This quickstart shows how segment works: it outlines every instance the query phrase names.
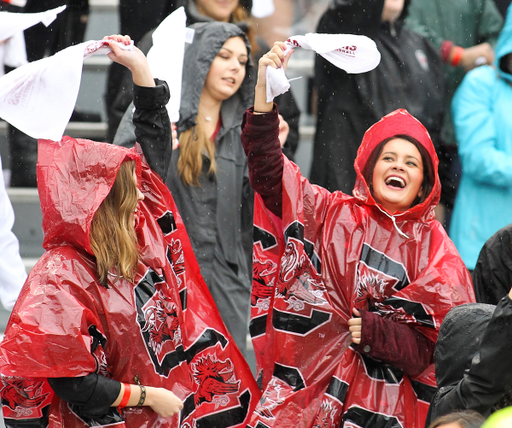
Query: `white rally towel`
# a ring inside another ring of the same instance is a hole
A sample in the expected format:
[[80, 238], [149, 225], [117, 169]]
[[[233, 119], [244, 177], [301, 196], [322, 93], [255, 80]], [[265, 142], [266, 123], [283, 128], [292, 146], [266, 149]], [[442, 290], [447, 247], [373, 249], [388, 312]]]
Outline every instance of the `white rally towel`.
[[51, 24], [56, 18], [58, 13], [62, 12], [67, 6], [63, 6], [43, 12], [37, 13], [22, 13], [0, 12], [0, 76], [4, 75], [4, 64], [14, 68], [18, 67], [27, 63], [26, 50], [23, 31], [41, 22], [47, 26]]
[[252, 16], [256, 18], [264, 18], [269, 16], [273, 14], [275, 10], [274, 1], [272, 0], [253, 0], [253, 3], [251, 11]]
[[[65, 49], [50, 57], [35, 61], [18, 68], [0, 78], [0, 116], [15, 127], [33, 138], [60, 141], [73, 111], [78, 95], [81, 79], [84, 58], [93, 54], [108, 54], [111, 50], [104, 41], [88, 41]], [[118, 43], [122, 49], [133, 49], [132, 45], [128, 46]]]
[[[309, 33], [303, 36], [294, 36], [290, 38], [285, 42], [286, 46], [285, 55], [291, 50], [298, 47], [309, 50], [313, 50], [337, 67], [351, 74], [362, 73], [372, 70], [380, 63], [381, 56], [374, 41], [366, 36], [343, 34], [329, 34]], [[275, 97], [289, 90], [290, 85], [283, 68], [275, 69], [272, 67], [267, 67], [266, 77], [267, 81], [266, 87], [267, 95], [267, 102], [272, 102]]]
[[186, 28], [186, 15], [184, 7], [180, 7], [165, 19], [157, 28], [152, 35], [153, 43], [152, 47], [148, 53], [147, 58], [153, 76], [165, 80], [168, 84], [171, 96], [169, 102], [166, 107], [171, 121], [176, 123], [179, 119], [179, 113], [181, 97], [181, 89], [183, 62], [186, 35], [188, 30], [194, 31]]
[[16, 34], [41, 22], [45, 25], [48, 26], [55, 20], [58, 14], [64, 10], [67, 6], [61, 6], [47, 11], [36, 13], [15, 13], [2, 11], [0, 14], [0, 41], [6, 40]]

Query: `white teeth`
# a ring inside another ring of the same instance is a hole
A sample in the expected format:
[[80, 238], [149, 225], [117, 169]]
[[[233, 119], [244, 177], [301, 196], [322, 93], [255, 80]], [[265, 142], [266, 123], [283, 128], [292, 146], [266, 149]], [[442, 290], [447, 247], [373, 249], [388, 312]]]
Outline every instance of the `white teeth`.
[[402, 178], [395, 176], [390, 176], [392, 177], [388, 177], [385, 182], [387, 185], [392, 184], [394, 182], [400, 186], [398, 187], [404, 188], [406, 184], [404, 180]]
[[235, 83], [234, 79], [230, 78], [226, 78], [225, 80], [230, 82], [231, 83]]

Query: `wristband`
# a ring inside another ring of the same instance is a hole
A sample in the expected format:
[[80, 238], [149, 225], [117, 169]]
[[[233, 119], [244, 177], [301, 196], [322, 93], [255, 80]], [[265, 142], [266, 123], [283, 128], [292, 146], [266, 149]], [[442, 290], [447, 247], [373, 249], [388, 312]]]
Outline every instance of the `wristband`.
[[464, 53], [464, 48], [463, 48], [459, 46], [456, 46], [453, 48], [452, 55], [451, 65], [455, 67], [456, 66], [460, 63], [460, 61]]
[[124, 386], [125, 387], [123, 396], [121, 402], [118, 406], [119, 409], [121, 409], [125, 407], [127, 405], [131, 395], [131, 385], [129, 384], [123, 384]]
[[441, 52], [441, 58], [444, 63], [448, 63], [450, 54], [454, 46], [454, 43], [450, 41], [445, 40], [442, 44], [440, 54]]
[[140, 398], [138, 404], [137, 402], [137, 406], [141, 406], [144, 404], [146, 397], [146, 390], [145, 386], [141, 385], [139, 385], [141, 394], [140, 393]]

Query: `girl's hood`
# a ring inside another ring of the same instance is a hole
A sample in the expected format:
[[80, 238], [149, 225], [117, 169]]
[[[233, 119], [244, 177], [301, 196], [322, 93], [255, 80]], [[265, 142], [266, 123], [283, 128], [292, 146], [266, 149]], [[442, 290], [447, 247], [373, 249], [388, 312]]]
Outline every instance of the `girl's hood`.
[[404, 109], [398, 109], [387, 115], [367, 130], [358, 151], [354, 166], [357, 174], [356, 183], [353, 192], [355, 198], [365, 204], [378, 206], [383, 211], [387, 212], [383, 207], [376, 203], [364, 178], [362, 173], [370, 155], [379, 143], [386, 139], [399, 135], [404, 135], [409, 136], [417, 140], [426, 150], [430, 158], [433, 169], [434, 177], [431, 177], [433, 183], [432, 190], [425, 200], [406, 211], [397, 215], [401, 217], [413, 218], [433, 219], [434, 215], [433, 210], [439, 201], [440, 195], [441, 187], [438, 175], [438, 160], [433, 143], [425, 127], [415, 118]]
[[243, 113], [252, 103], [254, 89], [253, 76], [253, 66], [250, 60], [250, 45], [243, 31], [237, 25], [221, 22], [212, 21], [194, 24], [189, 27], [195, 31], [192, 43], [186, 45], [183, 68], [182, 87], [182, 97], [180, 111], [180, 119], [178, 123], [178, 132], [182, 132], [194, 126], [198, 112], [200, 96], [211, 65], [226, 40], [232, 37], [242, 37], [246, 44], [249, 56], [249, 61], [246, 66], [246, 76], [239, 90], [231, 97], [223, 102], [222, 112], [223, 128], [230, 128], [241, 124]]
[[135, 149], [128, 150], [124, 147], [82, 139], [76, 139], [65, 136], [61, 141], [39, 140], [38, 147], [37, 181], [43, 219], [43, 230], [44, 236], [43, 247], [47, 249], [69, 245], [81, 248], [92, 254], [89, 236], [92, 220], [98, 208], [112, 188], [119, 169], [123, 161], [135, 160], [137, 174], [140, 180], [141, 160]]

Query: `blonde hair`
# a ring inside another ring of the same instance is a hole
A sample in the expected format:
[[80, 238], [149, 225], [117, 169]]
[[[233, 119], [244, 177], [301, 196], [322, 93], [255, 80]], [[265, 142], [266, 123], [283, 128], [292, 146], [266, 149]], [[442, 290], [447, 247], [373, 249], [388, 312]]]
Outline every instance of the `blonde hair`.
[[113, 185], [109, 193], [97, 210], [92, 221], [90, 233], [90, 242], [93, 253], [96, 258], [97, 270], [100, 284], [107, 287], [109, 271], [114, 268], [116, 276], [115, 282], [121, 276], [133, 283], [138, 259], [137, 239], [133, 222], [133, 214], [138, 202], [138, 196], [136, 184], [133, 178], [135, 162], [122, 162]]
[[215, 148], [215, 144], [210, 137], [208, 137], [198, 122], [195, 126], [181, 133], [179, 138], [180, 142], [180, 155], [177, 166], [178, 168], [178, 173], [184, 184], [188, 185], [199, 186], [199, 178], [201, 174], [203, 165], [203, 152], [207, 153], [210, 159], [210, 163], [209, 174], [215, 175], [216, 171]]

